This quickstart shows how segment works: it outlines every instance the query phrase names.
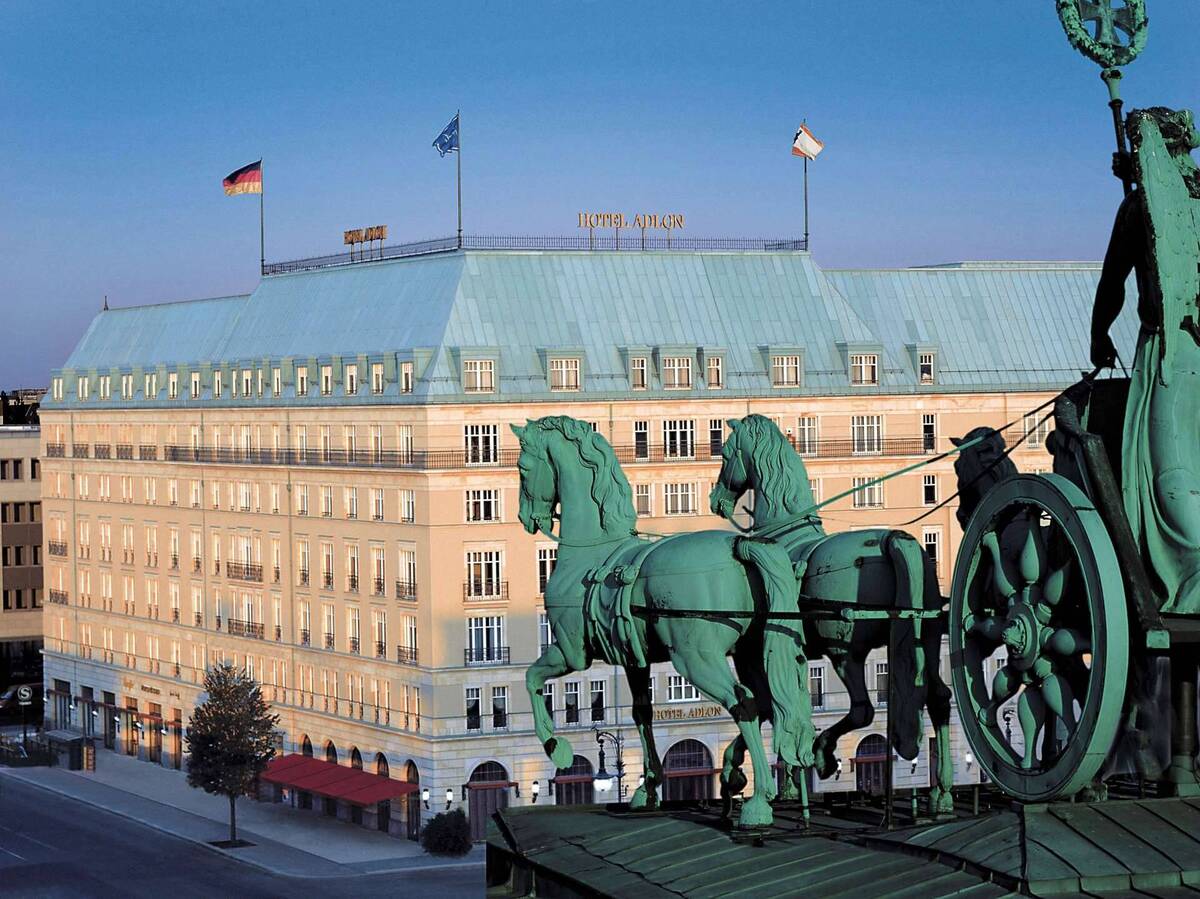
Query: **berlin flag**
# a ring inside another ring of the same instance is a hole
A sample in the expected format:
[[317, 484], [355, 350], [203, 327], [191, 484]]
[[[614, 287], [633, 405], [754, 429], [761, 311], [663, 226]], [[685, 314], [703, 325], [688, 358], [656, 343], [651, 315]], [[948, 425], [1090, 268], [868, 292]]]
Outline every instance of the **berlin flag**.
[[804, 157], [810, 160], [815, 160], [824, 147], [823, 142], [817, 139], [805, 125], [801, 124], [794, 138], [791, 155]]
[[233, 172], [224, 178], [223, 183], [224, 192], [227, 196], [231, 196], [252, 193], [262, 194], [262, 159], [243, 167]]

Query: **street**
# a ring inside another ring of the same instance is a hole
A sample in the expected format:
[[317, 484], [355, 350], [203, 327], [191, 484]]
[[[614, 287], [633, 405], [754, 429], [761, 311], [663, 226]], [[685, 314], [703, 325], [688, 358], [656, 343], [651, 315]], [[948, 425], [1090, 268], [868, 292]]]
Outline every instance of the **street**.
[[278, 877], [225, 857], [196, 844], [185, 841], [113, 814], [7, 778], [0, 778], [0, 895], [37, 897], [136, 896], [177, 899], [223, 895], [243, 897], [293, 896], [316, 890], [323, 896], [389, 896], [438, 893], [440, 899], [481, 896], [484, 891], [482, 866], [416, 870], [412, 872], [313, 879]]

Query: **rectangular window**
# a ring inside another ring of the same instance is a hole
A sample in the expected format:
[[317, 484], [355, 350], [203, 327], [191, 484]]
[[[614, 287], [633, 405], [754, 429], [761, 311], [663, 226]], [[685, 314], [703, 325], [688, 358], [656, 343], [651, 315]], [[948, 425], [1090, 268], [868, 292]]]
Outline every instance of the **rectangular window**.
[[696, 514], [695, 483], [683, 483], [673, 484], [664, 484], [664, 515], [675, 515]]
[[923, 385], [930, 385], [934, 384], [935, 378], [935, 353], [920, 353], [918, 359], [918, 367], [919, 383]]
[[414, 386], [414, 363], [410, 361], [400, 363], [400, 393], [412, 393]]
[[296, 395], [300, 397], [307, 396], [309, 391], [308, 380], [308, 371], [307, 366], [297, 366], [296, 371]]
[[663, 425], [664, 458], [695, 458], [695, 420], [664, 420]]
[[1050, 419], [1048, 415], [1040, 420], [1038, 414], [1025, 414], [1024, 419], [1024, 428], [1026, 435], [1026, 444], [1031, 447], [1038, 447], [1044, 444], [1050, 430]]
[[853, 495], [853, 508], [878, 508], [883, 506], [883, 483], [870, 483], [873, 479], [865, 477], [854, 477], [852, 485], [855, 491]]
[[398, 549], [399, 577], [397, 585], [397, 599], [415, 600], [417, 596], [417, 560], [415, 547], [402, 545]]
[[502, 598], [504, 591], [504, 585], [502, 579], [502, 552], [498, 550], [480, 550], [466, 552], [466, 574], [465, 593], [468, 598]]
[[400, 520], [403, 523], [411, 523], [415, 522], [415, 491], [408, 489], [399, 489], [399, 496]]
[[922, 503], [926, 506], [934, 506], [938, 501], [938, 497], [937, 476], [932, 474], [923, 475], [922, 490]]
[[213, 398], [216, 399], [221, 397], [222, 393], [222, 372], [218, 370], [213, 372]]
[[719, 419], [710, 419], [709, 426], [709, 455], [715, 458], [720, 456], [723, 448], [724, 430], [724, 425], [723, 420]]
[[635, 499], [635, 511], [638, 516], [652, 516], [651, 485], [647, 484], [636, 484], [634, 489]]
[[469, 392], [495, 392], [495, 360], [473, 360], [469, 359], [463, 361], [463, 375], [464, 391]]
[[504, 616], [479, 616], [467, 618], [467, 636], [466, 657], [467, 663], [497, 663], [506, 661], [507, 647], [504, 642], [505, 637]]
[[818, 418], [814, 416], [801, 416], [798, 420], [796, 451], [802, 455], [817, 455], [819, 450], [819, 429]]
[[825, 702], [825, 665], [809, 663], [809, 690], [812, 709], [817, 710], [824, 708]]
[[877, 661], [875, 664], [875, 679], [876, 705], [887, 705], [889, 696], [889, 674], [888, 663], [885, 661]]
[[878, 454], [882, 452], [882, 415], [857, 415], [852, 417], [852, 452], [857, 455], [868, 454]]
[[662, 363], [663, 389], [674, 390], [690, 389], [692, 385], [692, 359], [688, 357], [664, 357]]
[[331, 365], [324, 365], [320, 367], [320, 391], [322, 396], [328, 396], [332, 394], [333, 380], [333, 373]]
[[470, 489], [465, 492], [466, 522], [494, 522], [500, 520], [500, 490], [493, 488], [485, 488], [483, 489]]
[[724, 387], [723, 364], [723, 358], [719, 356], [708, 356], [706, 360], [706, 381], [708, 389], [720, 389]]
[[636, 390], [644, 390], [648, 388], [647, 369], [647, 359], [644, 357], [635, 357], [630, 359], [630, 375], [631, 389]]
[[538, 624], [539, 642], [540, 654], [544, 654], [546, 650], [553, 642], [553, 633], [547, 611], [539, 611]]
[[464, 447], [467, 464], [491, 464], [499, 461], [499, 440], [498, 425], [464, 425]]
[[671, 673], [668, 677], [667, 702], [692, 702], [699, 701], [702, 697], [696, 687], [680, 675]]
[[344, 387], [346, 395], [355, 395], [358, 391], [358, 368], [356, 364], [351, 364], [344, 367]]
[[580, 681], [569, 681], [564, 684], [564, 704], [565, 724], [578, 724], [580, 719]]
[[384, 367], [382, 363], [371, 363], [371, 388], [373, 394], [378, 395], [384, 393]]
[[590, 681], [591, 713], [591, 722], [604, 722], [606, 717], [606, 683], [604, 680], [596, 679]]
[[194, 400], [200, 398], [201, 388], [200, 372], [190, 372], [190, 397]]
[[635, 460], [647, 460], [649, 457], [649, 446], [648, 425], [648, 421], [635, 421], [633, 426], [634, 444], [634, 456]]
[[248, 398], [252, 395], [253, 389], [253, 379], [252, 370], [248, 369], [244, 369], [241, 374], [242, 396]]
[[111, 377], [107, 375], [103, 375], [99, 377], [99, 398], [102, 400], [107, 400], [111, 398]]
[[855, 386], [868, 386], [878, 384], [878, 354], [850, 354], [850, 383]]
[[555, 391], [578, 391], [580, 387], [580, 360], [575, 358], [552, 358], [549, 363], [550, 373], [550, 390]]
[[168, 374], [168, 398], [174, 400], [178, 398], [178, 372], [172, 372]]
[[477, 687], [465, 687], [465, 700], [466, 728], [469, 730], [479, 730], [481, 727], [481, 718], [480, 701], [481, 690]]
[[537, 551], [538, 591], [539, 595], [544, 594], [549, 580], [555, 567], [557, 556], [557, 547], [539, 547]]
[[372, 520], [377, 521], [383, 521], [385, 516], [384, 497], [384, 488], [371, 488], [371, 498]]
[[923, 545], [927, 555], [934, 567], [935, 571], [940, 572], [940, 559], [941, 533], [940, 529], [931, 529], [923, 530]]
[[508, 690], [506, 686], [493, 686], [491, 690], [492, 702], [492, 726], [499, 729], [508, 727]]
[[927, 453], [931, 453], [936, 451], [937, 436], [936, 429], [936, 416], [933, 414], [922, 414], [922, 437], [923, 451]]
[[777, 355], [771, 357], [772, 371], [772, 387], [799, 387], [801, 382], [800, 356], [795, 354]]
[[272, 396], [277, 397], [281, 396], [282, 380], [281, 370], [277, 367], [272, 369]]

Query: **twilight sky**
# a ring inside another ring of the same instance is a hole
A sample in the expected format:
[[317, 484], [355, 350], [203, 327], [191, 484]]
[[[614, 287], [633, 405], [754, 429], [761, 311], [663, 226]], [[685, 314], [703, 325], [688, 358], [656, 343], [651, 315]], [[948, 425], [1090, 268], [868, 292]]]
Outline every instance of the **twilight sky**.
[[[884, 267], [967, 259], [1095, 259], [1101, 257], [1121, 187], [1108, 172], [1113, 132], [1097, 67], [1067, 46], [1050, 0], [986, 2], [850, 0], [590, 2], [326, 3], [181, 3], [7, 0], [0, 4], [0, 168], [0, 387], [45, 385], [108, 295], [113, 306], [249, 292], [258, 281], [258, 198], [223, 196], [221, 177], [260, 156], [265, 159], [268, 261], [341, 251], [342, 229], [386, 222], [392, 243], [454, 233], [454, 164], [430, 145], [457, 107], [462, 109], [465, 229], [474, 234], [574, 234], [579, 210], [683, 212], [690, 236], [798, 236], [801, 231], [801, 163], [789, 155], [790, 138], [802, 116], [827, 148], [810, 170], [814, 257], [825, 267]], [[1126, 72], [1124, 92], [1128, 105], [1187, 105], [1198, 101], [1193, 2], [1151, 0], [1148, 50]]]

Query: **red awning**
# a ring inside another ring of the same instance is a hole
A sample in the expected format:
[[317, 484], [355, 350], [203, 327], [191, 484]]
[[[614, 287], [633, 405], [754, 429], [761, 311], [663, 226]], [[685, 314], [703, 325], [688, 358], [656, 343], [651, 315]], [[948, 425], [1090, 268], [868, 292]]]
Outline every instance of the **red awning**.
[[393, 779], [299, 754], [288, 754], [271, 760], [259, 779], [264, 781], [364, 806], [414, 793], [419, 789], [418, 785]]

